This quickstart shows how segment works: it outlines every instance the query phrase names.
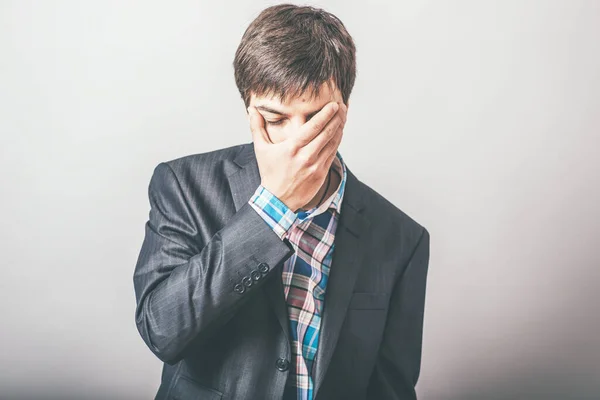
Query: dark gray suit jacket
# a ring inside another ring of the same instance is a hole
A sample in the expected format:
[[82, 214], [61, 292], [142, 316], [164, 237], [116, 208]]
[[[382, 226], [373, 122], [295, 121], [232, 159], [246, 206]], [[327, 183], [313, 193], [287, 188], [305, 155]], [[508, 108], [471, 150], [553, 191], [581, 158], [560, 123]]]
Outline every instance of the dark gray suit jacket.
[[[247, 399], [260, 400], [281, 399], [289, 372], [290, 348], [289, 325], [281, 275], [282, 265], [294, 252], [291, 244], [277, 235], [247, 202], [261, 181], [253, 146], [252, 142], [160, 163], [154, 170], [149, 186], [150, 211], [143, 242], [133, 277], [137, 305], [134, 321], [147, 346], [164, 363], [161, 384], [155, 399]], [[358, 179], [347, 165], [347, 180], [335, 242], [335, 248], [325, 297], [319, 345], [314, 367], [315, 400], [352, 399], [415, 399], [415, 387], [420, 370], [423, 316], [429, 253], [429, 235], [427, 230]], [[239, 283], [245, 284], [243, 294], [233, 288]]]

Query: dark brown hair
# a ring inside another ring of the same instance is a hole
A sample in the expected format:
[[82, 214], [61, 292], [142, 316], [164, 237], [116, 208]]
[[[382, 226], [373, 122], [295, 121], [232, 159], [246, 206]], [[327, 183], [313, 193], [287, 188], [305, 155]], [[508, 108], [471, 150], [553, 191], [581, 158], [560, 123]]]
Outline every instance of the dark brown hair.
[[316, 7], [288, 4], [279, 4], [265, 9], [252, 21], [244, 33], [236, 52], [233, 64], [236, 84], [247, 108], [253, 92], [256, 96], [273, 95], [284, 103], [307, 92], [311, 99], [318, 95], [320, 86], [325, 83], [333, 90], [332, 82], [340, 91], [346, 105], [354, 84], [356, 73], [356, 51], [354, 42], [341, 21], [332, 14]]

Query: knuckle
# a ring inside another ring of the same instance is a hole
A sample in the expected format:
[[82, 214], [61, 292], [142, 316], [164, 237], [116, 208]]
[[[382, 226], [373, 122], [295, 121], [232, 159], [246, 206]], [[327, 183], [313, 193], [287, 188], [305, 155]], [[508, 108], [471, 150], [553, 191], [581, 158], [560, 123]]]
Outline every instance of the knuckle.
[[319, 131], [318, 132], [322, 131], [325, 125], [323, 121], [321, 120], [316, 120], [314, 123], [314, 127], [315, 131]]
[[311, 161], [309, 156], [305, 154], [298, 155], [298, 157], [301, 166], [304, 168], [310, 169], [311, 165]]
[[303, 168], [308, 170], [312, 172], [312, 169], [314, 165], [314, 158], [312, 154], [308, 154], [304, 153], [297, 155], [297, 156], [302, 167]]
[[333, 136], [339, 129], [339, 124], [333, 124], [327, 131], [328, 135], [329, 135]]
[[307, 167], [306, 169], [309, 174], [310, 174], [311, 178], [314, 182], [319, 182], [320, 178], [321, 180], [320, 171], [317, 165], [316, 164], [312, 164], [308, 166]]
[[295, 157], [298, 153], [300, 147], [298, 143], [294, 140], [290, 140], [283, 142], [286, 143], [287, 141], [287, 145], [285, 145], [283, 149], [284, 154], [288, 159], [291, 158]]

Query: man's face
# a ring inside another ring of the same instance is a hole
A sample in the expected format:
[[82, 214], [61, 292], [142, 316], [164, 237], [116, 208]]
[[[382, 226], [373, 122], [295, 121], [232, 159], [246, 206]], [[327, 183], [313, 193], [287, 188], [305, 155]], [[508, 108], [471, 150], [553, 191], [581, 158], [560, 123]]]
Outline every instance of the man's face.
[[310, 100], [308, 95], [304, 95], [297, 98], [293, 98], [287, 103], [282, 103], [275, 98], [271, 97], [257, 97], [253, 94], [251, 95], [250, 106], [254, 106], [263, 117], [265, 121], [265, 129], [273, 143], [279, 143], [299, 130], [298, 129], [315, 115], [329, 102], [334, 101], [342, 105], [343, 101], [341, 93], [336, 86], [334, 91], [330, 90], [327, 84], [324, 83], [321, 87], [318, 96]]

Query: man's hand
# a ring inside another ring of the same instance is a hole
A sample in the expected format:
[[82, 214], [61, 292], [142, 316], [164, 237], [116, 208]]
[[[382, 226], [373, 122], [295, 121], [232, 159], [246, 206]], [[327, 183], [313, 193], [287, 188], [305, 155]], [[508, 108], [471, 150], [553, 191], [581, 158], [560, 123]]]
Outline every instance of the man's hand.
[[347, 106], [336, 102], [330, 102], [291, 136], [276, 144], [271, 142], [264, 126], [264, 120], [261, 114], [252, 106], [248, 108], [255, 151], [261, 179], [261, 184], [268, 190], [276, 196], [294, 212], [306, 204], [316, 195], [323, 184], [334, 159], [343, 134], [343, 128], [346, 122]]

